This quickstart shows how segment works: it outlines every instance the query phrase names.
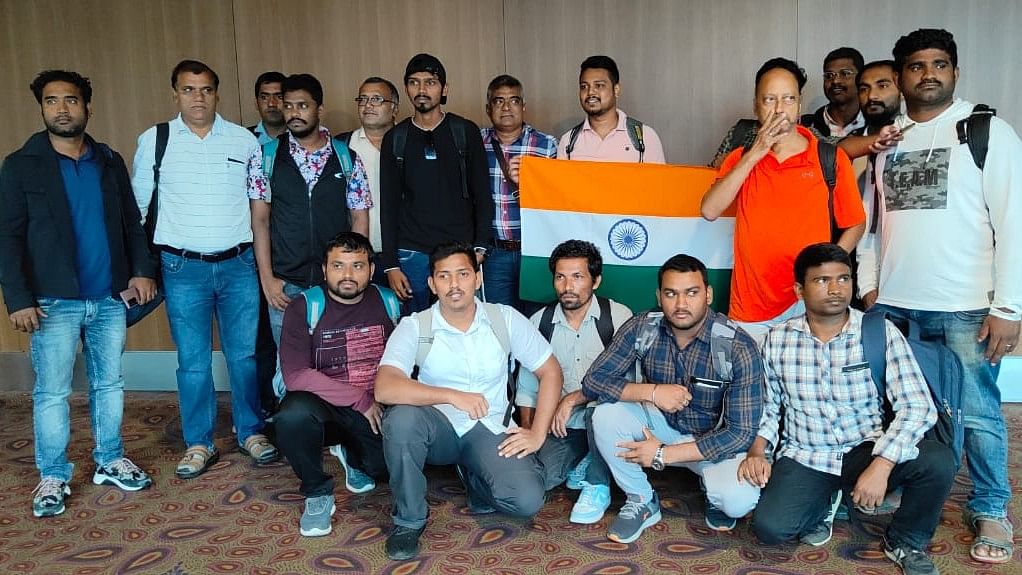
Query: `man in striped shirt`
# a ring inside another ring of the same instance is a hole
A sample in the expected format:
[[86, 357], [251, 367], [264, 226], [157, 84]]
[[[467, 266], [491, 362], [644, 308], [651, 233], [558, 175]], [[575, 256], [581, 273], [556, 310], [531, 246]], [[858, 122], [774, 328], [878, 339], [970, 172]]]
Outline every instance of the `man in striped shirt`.
[[[863, 350], [862, 313], [849, 307], [852, 294], [851, 267], [848, 253], [834, 243], [808, 245], [795, 259], [795, 289], [807, 312], [770, 328], [763, 347], [767, 399], [758, 435], [738, 471], [739, 480], [764, 488], [754, 516], [753, 530], [764, 544], [775, 544], [795, 540], [821, 546], [830, 539], [834, 512], [838, 502], [830, 494], [841, 488], [857, 509], [868, 511], [878, 506], [889, 492], [902, 487], [902, 502], [885, 534], [885, 553], [908, 575], [939, 573], [924, 551], [935, 530], [954, 475], [954, 461], [949, 447], [922, 437], [938, 417], [928, 387], [904, 337], [893, 324], [886, 324], [886, 391], [895, 416], [888, 426], [884, 427], [884, 408]], [[776, 450], [774, 463], [765, 455]], [[783, 405], [783, 433], [779, 430]]]

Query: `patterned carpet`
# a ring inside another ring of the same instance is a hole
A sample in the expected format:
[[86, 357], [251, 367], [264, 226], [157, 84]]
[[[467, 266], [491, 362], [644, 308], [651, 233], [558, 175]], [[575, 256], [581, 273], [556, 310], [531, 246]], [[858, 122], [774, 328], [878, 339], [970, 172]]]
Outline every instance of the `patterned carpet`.
[[[599, 525], [575, 526], [566, 520], [576, 492], [554, 489], [541, 513], [532, 522], [466, 515], [464, 492], [451, 468], [430, 469], [431, 518], [417, 562], [393, 563], [384, 558], [383, 543], [389, 528], [389, 490], [385, 485], [365, 496], [350, 495], [339, 484], [333, 534], [323, 538], [304, 538], [297, 534], [302, 502], [292, 470], [282, 463], [258, 469], [233, 446], [226, 397], [220, 397], [221, 420], [216, 438], [225, 455], [212, 471], [193, 481], [176, 480], [172, 469], [181, 453], [178, 410], [174, 393], [128, 393], [123, 434], [128, 455], [153, 475], [155, 485], [147, 491], [126, 494], [114, 488], [93, 485], [87, 395], [74, 393], [72, 411], [74, 435], [70, 454], [77, 468], [66, 513], [43, 521], [30, 516], [31, 492], [37, 481], [33, 455], [30, 395], [24, 393], [0, 392], [0, 446], [0, 572], [52, 574], [172, 574], [241, 573], [255, 575], [322, 573], [565, 574], [626, 574], [630, 573], [875, 575], [898, 572], [879, 549], [875, 535], [883, 530], [881, 520], [856, 527], [838, 521], [833, 540], [823, 548], [799, 547], [768, 548], [757, 544], [744, 520], [732, 534], [718, 534], [705, 528], [696, 479], [685, 471], [669, 470], [653, 478], [664, 504], [664, 519], [631, 545], [612, 543], [604, 537], [610, 513]], [[1014, 563], [991, 568], [973, 562], [967, 557], [971, 536], [963, 529], [959, 512], [969, 481], [959, 476], [931, 550], [942, 573], [1021, 574], [1018, 551]], [[1011, 447], [1012, 519], [1021, 518], [1022, 404], [1005, 408], [1014, 442]], [[339, 471], [338, 460], [328, 457], [328, 469]], [[621, 504], [616, 495], [612, 511]]]

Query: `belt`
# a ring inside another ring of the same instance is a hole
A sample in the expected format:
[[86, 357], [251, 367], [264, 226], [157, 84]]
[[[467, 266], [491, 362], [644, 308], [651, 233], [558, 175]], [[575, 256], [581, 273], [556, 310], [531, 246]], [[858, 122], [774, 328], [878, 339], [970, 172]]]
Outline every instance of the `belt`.
[[503, 240], [494, 238], [491, 242], [493, 246], [508, 251], [521, 251], [521, 240]]
[[251, 242], [245, 242], [223, 251], [212, 253], [202, 253], [184, 250], [165, 245], [160, 247], [161, 251], [189, 259], [197, 260], [209, 263], [215, 263], [231, 259], [239, 255], [252, 246]]

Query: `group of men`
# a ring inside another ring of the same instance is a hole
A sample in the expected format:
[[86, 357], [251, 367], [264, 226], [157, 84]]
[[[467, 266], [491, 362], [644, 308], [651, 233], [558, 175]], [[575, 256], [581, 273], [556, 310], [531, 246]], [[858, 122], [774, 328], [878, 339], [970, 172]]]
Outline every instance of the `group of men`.
[[[141, 134], [130, 177], [121, 156], [85, 134], [92, 94], [88, 80], [73, 72], [43, 71], [32, 85], [47, 127], [5, 160], [0, 178], [0, 281], [14, 328], [32, 334], [36, 460], [41, 476], [32, 505], [36, 517], [63, 513], [73, 466], [66, 459], [71, 368], [81, 339], [89, 368], [97, 482], [143, 490], [152, 480], [123, 454], [120, 437], [125, 309], [164, 294], [175, 346], [185, 452], [175, 471], [180, 478], [199, 477], [220, 457], [213, 440], [216, 406], [211, 373], [211, 318], [215, 315], [230, 376], [232, 411], [239, 449], [260, 465], [286, 455], [306, 498], [299, 531], [308, 537], [329, 534], [335, 506], [333, 478], [322, 469], [325, 446], [342, 461], [347, 489], [360, 494], [389, 479], [395, 505], [386, 554], [395, 560], [415, 557], [427, 519], [425, 463], [457, 466], [472, 512], [531, 517], [542, 507], [545, 492], [563, 483], [580, 491], [570, 520], [596, 524], [610, 506], [612, 479], [626, 498], [607, 536], [628, 544], [661, 518], [659, 500], [643, 469], [682, 465], [700, 476], [709, 528], [726, 531], [754, 510], [753, 529], [766, 544], [796, 540], [819, 546], [829, 541], [841, 490], [854, 509], [872, 512], [892, 490], [901, 489], [901, 505], [885, 535], [885, 553], [907, 573], [937, 573], [925, 550], [940, 518], [934, 495], [947, 496], [957, 464], [945, 445], [921, 437], [937, 416], [926, 383], [900, 331], [886, 324], [887, 398], [880, 397], [864, 361], [861, 311], [850, 309], [855, 271], [863, 305], [920, 323], [924, 336], [951, 347], [965, 367], [965, 452], [973, 485], [965, 518], [977, 535], [969, 554], [978, 561], [998, 563], [1012, 558], [1006, 435], [996, 383], [997, 363], [1017, 344], [1022, 303], [1018, 229], [1021, 142], [1005, 122], [990, 118], [983, 162], [959, 141], [955, 125], [972, 117], [973, 105], [954, 98], [958, 48], [946, 30], [919, 30], [899, 39], [892, 60], [866, 63], [852, 48], [833, 51], [823, 65], [828, 106], [800, 118], [804, 72], [790, 59], [769, 59], [756, 74], [753, 128], [730, 131], [722, 147], [720, 177], [702, 199], [707, 220], [737, 206], [729, 317], [709, 309], [714, 297], [703, 263], [681, 253], [665, 262], [658, 275], [657, 310], [639, 314], [594, 294], [602, 279], [602, 257], [592, 243], [571, 239], [556, 247], [549, 260], [557, 301], [538, 310], [516, 297], [522, 234], [517, 198], [522, 155], [596, 161], [665, 162], [657, 132], [616, 108], [621, 86], [617, 65], [607, 56], [588, 57], [581, 65], [578, 98], [587, 118], [557, 140], [526, 124], [523, 85], [511, 75], [496, 76], [486, 90], [490, 129], [446, 111], [447, 73], [438, 58], [419, 53], [407, 65], [403, 84], [414, 114], [397, 124], [399, 93], [390, 81], [371, 76], [358, 89], [359, 130], [334, 136], [322, 123], [324, 89], [313, 75], [264, 73], [254, 86], [261, 123], [245, 130], [216, 114], [218, 75], [201, 62], [182, 60], [170, 75], [178, 117]], [[270, 404], [261, 399], [257, 371], [273, 381]], [[849, 156], [864, 158], [860, 182]], [[893, 421], [884, 419], [885, 398], [894, 407]], [[272, 413], [275, 441], [263, 429]], [[268, 313], [260, 322], [260, 292]]]

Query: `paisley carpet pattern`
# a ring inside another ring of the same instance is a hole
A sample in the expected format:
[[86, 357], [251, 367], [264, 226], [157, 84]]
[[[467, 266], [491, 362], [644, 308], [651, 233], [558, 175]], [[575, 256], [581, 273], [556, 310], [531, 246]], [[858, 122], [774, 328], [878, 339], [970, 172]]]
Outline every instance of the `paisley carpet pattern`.
[[[823, 548], [759, 546], [744, 520], [733, 533], [719, 534], [706, 528], [697, 478], [682, 469], [656, 474], [653, 481], [662, 497], [664, 519], [631, 545], [609, 542], [604, 533], [623, 497], [617, 493], [609, 513], [599, 524], [586, 526], [570, 524], [567, 518], [577, 493], [560, 487], [551, 492], [541, 513], [530, 522], [468, 514], [463, 490], [452, 468], [431, 468], [428, 472], [431, 516], [418, 559], [395, 564], [384, 557], [383, 542], [390, 527], [390, 491], [385, 484], [367, 495], [350, 495], [339, 481], [332, 534], [325, 537], [303, 538], [297, 532], [302, 503], [295, 477], [285, 462], [258, 468], [237, 451], [229, 417], [228, 397], [221, 395], [217, 441], [223, 456], [210, 472], [190, 482], [176, 479], [173, 468], [182, 453], [179, 416], [175, 393], [127, 393], [123, 432], [126, 454], [153, 476], [154, 487], [135, 494], [92, 484], [91, 438], [86, 394], [73, 394], [71, 459], [77, 466], [65, 514], [41, 520], [31, 517], [31, 492], [38, 480], [33, 459], [31, 396], [24, 393], [2, 392], [0, 404], [0, 572], [51, 574], [152, 574], [189, 575], [227, 573], [258, 575], [319, 573], [448, 574], [590, 574], [610, 575], [675, 573], [747, 575], [875, 575], [899, 572], [883, 555], [876, 536], [883, 531], [884, 517], [855, 526], [838, 521], [833, 540]], [[972, 562], [967, 555], [972, 536], [963, 527], [959, 513], [970, 483], [964, 472], [957, 480], [930, 550], [943, 574], [1022, 574], [1021, 551], [1010, 564], [992, 567]], [[1013, 441], [1010, 450], [1013, 522], [1022, 516], [1020, 485], [1022, 452], [1022, 404], [1004, 407]], [[326, 454], [327, 468], [340, 474], [338, 460]]]

